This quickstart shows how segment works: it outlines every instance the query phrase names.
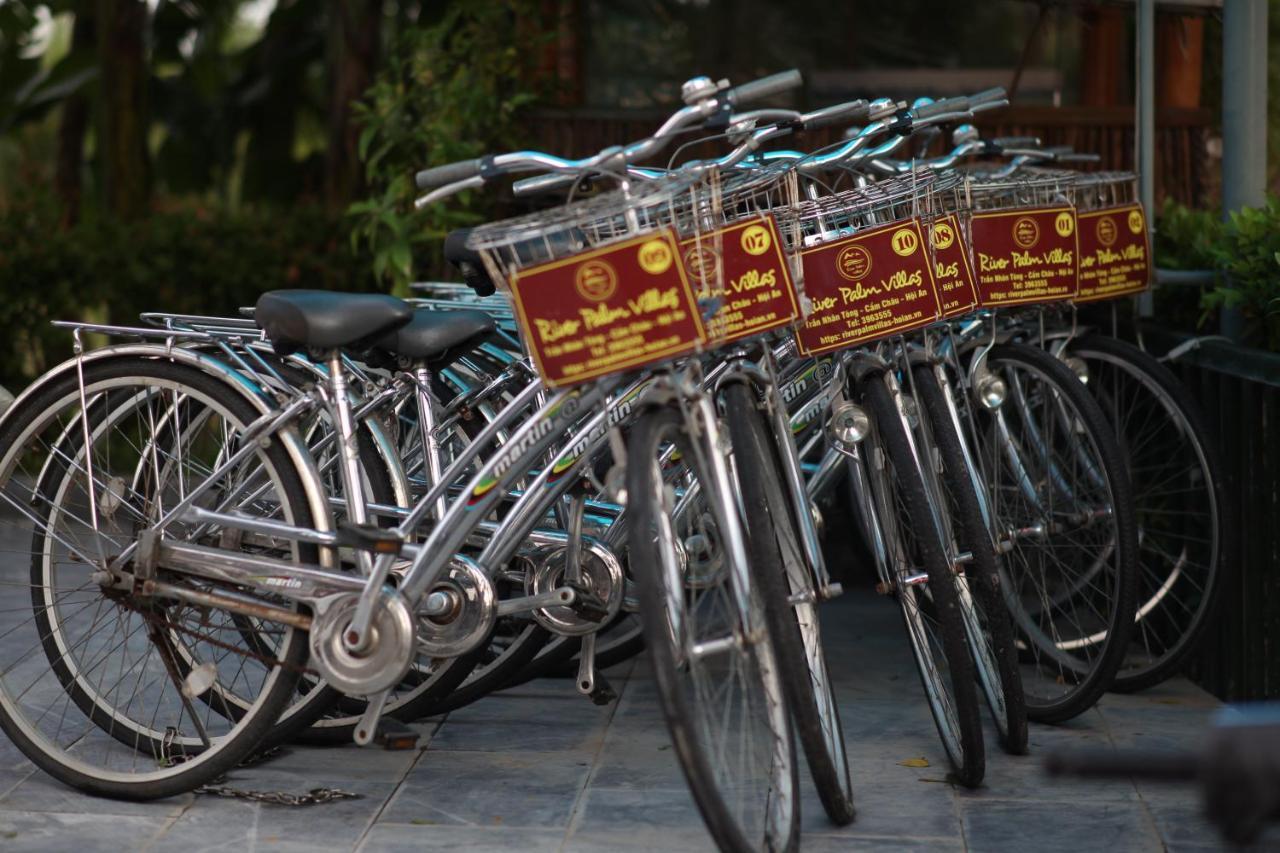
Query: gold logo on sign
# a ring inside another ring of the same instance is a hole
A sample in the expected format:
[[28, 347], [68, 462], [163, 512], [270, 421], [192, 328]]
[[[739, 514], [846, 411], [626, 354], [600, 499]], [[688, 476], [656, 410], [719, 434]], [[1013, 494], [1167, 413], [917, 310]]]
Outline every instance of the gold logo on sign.
[[585, 299], [592, 301], [602, 301], [613, 295], [617, 286], [617, 275], [612, 266], [603, 260], [589, 260], [582, 264], [578, 269], [575, 275], [575, 287], [578, 293]]
[[717, 256], [714, 250], [708, 246], [695, 244], [685, 251], [683, 259], [686, 270], [695, 280], [704, 285], [709, 284], [717, 269]]
[[852, 245], [843, 249], [838, 255], [836, 261], [836, 269], [842, 277], [852, 281], [858, 281], [865, 277], [870, 271], [872, 264], [872, 259], [870, 253], [860, 245]]
[[1105, 247], [1109, 247], [1115, 242], [1117, 235], [1117, 228], [1113, 219], [1109, 216], [1104, 216], [1098, 219], [1096, 227], [1096, 236], [1100, 243]]
[[919, 245], [919, 240], [915, 231], [908, 228], [902, 228], [894, 233], [891, 242], [893, 249], [899, 256], [906, 257], [914, 254]]
[[741, 237], [741, 247], [750, 255], [757, 256], [762, 254], [770, 248], [772, 241], [768, 229], [761, 225], [752, 225], [743, 230]]
[[666, 242], [659, 239], [643, 242], [638, 251], [638, 260], [641, 267], [644, 271], [653, 275], [658, 275], [664, 273], [671, 267], [673, 260], [673, 253]]
[[1038, 240], [1039, 232], [1037, 223], [1031, 217], [1022, 217], [1015, 222], [1013, 229], [1013, 239], [1021, 248], [1029, 248], [1035, 245]]
[[948, 222], [939, 222], [933, 226], [931, 233], [931, 238], [933, 245], [936, 249], [948, 249], [954, 242], [955, 238], [955, 234], [954, 230]]
[[1137, 234], [1141, 233], [1145, 225], [1142, 211], [1135, 209], [1128, 214], [1128, 225], [1132, 233]]
[[1062, 237], [1070, 237], [1074, 231], [1074, 216], [1069, 212], [1063, 212], [1058, 214], [1055, 220], [1055, 231]]

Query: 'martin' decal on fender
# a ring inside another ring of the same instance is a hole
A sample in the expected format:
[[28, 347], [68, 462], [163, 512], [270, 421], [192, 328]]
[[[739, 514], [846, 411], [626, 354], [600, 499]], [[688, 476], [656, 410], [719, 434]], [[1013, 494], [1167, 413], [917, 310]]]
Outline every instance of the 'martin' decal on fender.
[[580, 395], [576, 392], [565, 395], [564, 399], [545, 414], [525, 432], [519, 435], [511, 442], [503, 447], [501, 453], [493, 463], [491, 468], [469, 494], [466, 506], [470, 510], [480, 503], [502, 480], [505, 473], [524, 457], [526, 453], [549, 435], [559, 424], [561, 414], [570, 418], [577, 410]]

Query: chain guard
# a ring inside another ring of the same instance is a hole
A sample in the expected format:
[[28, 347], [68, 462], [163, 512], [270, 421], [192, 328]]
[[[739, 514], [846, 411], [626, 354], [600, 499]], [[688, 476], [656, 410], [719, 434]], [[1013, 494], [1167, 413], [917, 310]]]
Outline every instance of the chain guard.
[[347, 695], [360, 696], [373, 694], [393, 687], [401, 681], [415, 657], [415, 629], [411, 612], [400, 595], [384, 589], [369, 626], [370, 644], [366, 651], [358, 655], [348, 650], [343, 640], [343, 635], [355, 615], [359, 601], [359, 593], [343, 594], [315, 617], [310, 632], [312, 666], [331, 686]]
[[429, 657], [456, 657], [474, 649], [489, 638], [497, 619], [497, 593], [492, 580], [470, 561], [454, 560], [447, 577], [435, 585], [432, 591], [445, 591], [452, 594], [457, 605], [451, 613], [438, 617], [418, 614], [417, 623], [419, 652]]
[[[592, 619], [569, 606], [553, 606], [532, 610], [532, 617], [542, 626], [555, 633], [571, 636], [582, 636], [599, 630], [616, 616], [622, 607], [625, 590], [625, 575], [618, 560], [607, 560], [584, 545], [580, 552], [583, 586], [602, 603], [607, 613], [604, 619]], [[549, 592], [568, 583], [564, 579], [566, 565], [567, 547], [556, 547], [543, 554], [536, 565], [526, 576], [526, 594], [533, 595]]]

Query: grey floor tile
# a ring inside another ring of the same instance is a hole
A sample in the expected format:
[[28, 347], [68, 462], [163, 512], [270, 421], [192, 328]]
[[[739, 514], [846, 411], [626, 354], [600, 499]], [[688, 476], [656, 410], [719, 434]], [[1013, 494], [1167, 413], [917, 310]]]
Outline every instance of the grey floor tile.
[[57, 851], [74, 851], [78, 853], [114, 852], [141, 849], [163, 828], [164, 821], [152, 818], [117, 815], [106, 821], [101, 814], [43, 812], [16, 812], [0, 811], [0, 849], [8, 853], [17, 853]]
[[930, 851], [961, 851], [965, 849], [960, 838], [946, 839], [933, 838], [921, 839], [899, 836], [885, 837], [865, 837], [807, 836], [802, 839], [801, 849], [806, 853], [893, 853], [900, 851], [907, 853]]
[[337, 746], [289, 746], [283, 754], [260, 765], [235, 771], [237, 777], [253, 778], [256, 773], [293, 774], [302, 779], [317, 780], [317, 784], [343, 779], [394, 782], [403, 777], [418, 760], [420, 750], [388, 751], [376, 746], [359, 747], [354, 744]]
[[1175, 799], [1156, 799], [1144, 796], [1144, 800], [1155, 824], [1162, 838], [1171, 845], [1207, 845], [1222, 844], [1221, 835], [1205, 817], [1202, 805], [1195, 797]]
[[456, 825], [490, 827], [567, 828], [575, 800], [585, 784], [591, 765], [590, 758], [573, 753], [457, 752], [430, 750], [406, 780], [381, 816], [380, 822], [425, 825]]
[[863, 774], [855, 774], [853, 795], [856, 814], [855, 822], [843, 827], [837, 826], [829, 820], [813, 787], [807, 778], [802, 777], [802, 826], [805, 839], [820, 836], [842, 837], [850, 839], [868, 836], [950, 840], [960, 838], [960, 821], [951, 784], [940, 782], [919, 781], [929, 776], [900, 774], [888, 777]]
[[563, 832], [488, 827], [484, 828], [431, 825], [397, 824], [386, 823], [375, 825], [359, 849], [363, 853], [391, 853], [429, 851], [452, 851], [456, 853], [498, 853], [502, 851], [520, 851], [524, 853], [554, 853], [559, 850], [563, 837]]
[[[705, 829], [689, 830], [649, 830], [631, 828], [627, 830], [611, 832], [604, 830], [573, 834], [563, 846], [564, 853], [613, 853], [618, 850], [630, 853], [654, 853], [658, 851], [678, 851], [682, 853], [713, 853], [718, 849]], [[809, 846], [806, 842], [801, 848], [807, 851]]]
[[[342, 784], [343, 789], [360, 795], [358, 799], [343, 800], [302, 807], [255, 803], [242, 800], [202, 796], [164, 833], [156, 847], [157, 851], [181, 851], [201, 842], [216, 850], [220, 839], [251, 841], [255, 849], [285, 849], [309, 847], [323, 849], [352, 849], [374, 818], [383, 808], [395, 789], [394, 782], [351, 780]], [[299, 794], [325, 783], [313, 779], [259, 774], [255, 779], [232, 781], [227, 784], [251, 790], [281, 790]]]
[[1122, 851], [1129, 853], [1158, 853], [1164, 847], [1152, 827], [1141, 802], [1104, 803], [986, 800], [979, 798], [961, 802], [961, 809], [965, 840], [971, 853], [1024, 853], [1031, 850], [1040, 853], [1078, 853], [1083, 850]]
[[629, 836], [635, 833], [674, 832], [696, 835], [703, 827], [700, 814], [687, 787], [631, 789], [604, 788], [593, 786], [588, 789], [575, 820], [573, 836], [598, 837], [611, 834]]
[[102, 815], [124, 815], [162, 819], [180, 813], [193, 799], [191, 794], [150, 802], [132, 802], [89, 796], [60, 783], [42, 772], [36, 772], [29, 775], [0, 798], [0, 810], [11, 811], [78, 813]]

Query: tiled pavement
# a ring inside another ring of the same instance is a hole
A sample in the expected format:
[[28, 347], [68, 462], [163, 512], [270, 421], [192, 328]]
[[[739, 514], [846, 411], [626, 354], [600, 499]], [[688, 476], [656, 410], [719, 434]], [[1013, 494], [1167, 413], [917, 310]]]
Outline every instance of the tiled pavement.
[[[412, 752], [298, 747], [263, 765], [235, 772], [228, 784], [244, 788], [298, 792], [325, 785], [356, 792], [361, 798], [300, 808], [191, 795], [157, 803], [127, 804], [82, 796], [31, 770], [0, 735], [0, 851], [199, 850], [523, 851], [710, 850], [711, 845], [675, 764], [645, 661], [609, 674], [622, 695], [615, 705], [599, 709], [577, 695], [568, 681], [545, 680], [485, 700], [422, 726], [421, 749]], [[971, 792], [948, 784], [943, 753], [921, 695], [893, 602], [848, 595], [826, 607], [825, 625], [854, 774], [858, 820], [846, 829], [829, 825], [807, 783], [802, 812], [803, 850], [1141, 851], [1218, 849], [1222, 845], [1200, 816], [1195, 792], [1174, 787], [1124, 782], [1085, 782], [1045, 778], [1037, 756], [1058, 745], [1165, 750], [1194, 748], [1217, 702], [1181, 679], [1137, 696], [1107, 696], [1097, 708], [1063, 727], [1032, 727], [1030, 757], [1010, 757], [990, 748], [985, 787]], [[921, 757], [927, 768], [902, 764]]]

